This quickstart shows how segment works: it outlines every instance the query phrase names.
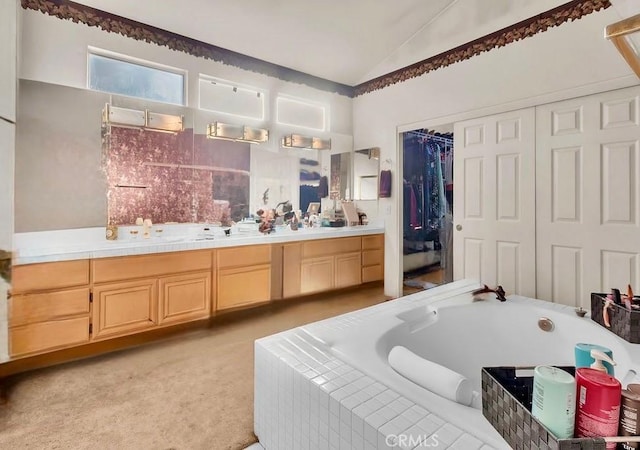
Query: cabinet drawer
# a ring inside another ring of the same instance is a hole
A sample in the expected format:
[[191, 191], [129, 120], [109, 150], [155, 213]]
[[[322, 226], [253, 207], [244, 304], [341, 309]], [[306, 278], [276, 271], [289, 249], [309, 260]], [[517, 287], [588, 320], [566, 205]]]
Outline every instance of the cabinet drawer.
[[311, 258], [350, 252], [360, 251], [361, 247], [361, 237], [354, 237], [350, 238], [326, 239], [303, 242], [303, 258]]
[[53, 350], [86, 343], [89, 341], [89, 316], [55, 321], [44, 322], [17, 327], [9, 330], [9, 343], [11, 356], [13, 357]]
[[211, 277], [210, 272], [202, 272], [200, 273], [179, 275], [168, 277], [164, 277], [159, 280], [159, 324], [168, 324], [184, 322], [201, 318], [205, 318], [210, 315], [211, 283]]
[[110, 258], [100, 258], [92, 260], [93, 274], [94, 283], [101, 283], [115, 281], [158, 276], [168, 274], [193, 271], [206, 270], [211, 269], [211, 250], [191, 251]]
[[13, 266], [12, 279], [13, 292], [17, 294], [22, 293], [43, 290], [50, 290], [85, 285], [89, 285], [89, 260], [75, 260], [67, 261], [21, 265]]
[[384, 274], [383, 265], [373, 265], [375, 266], [362, 267], [362, 283], [366, 283], [369, 282], [382, 280], [384, 278]]
[[23, 325], [30, 323], [47, 321], [75, 315], [86, 314], [88, 317], [89, 311], [89, 288], [82, 288], [70, 290], [37, 294], [16, 295], [9, 299], [9, 326], [13, 327]]
[[221, 310], [249, 304], [269, 301], [271, 294], [271, 274], [270, 265], [261, 265], [246, 268], [224, 269], [218, 271], [217, 288], [217, 310]]
[[271, 245], [257, 245], [255, 246], [249, 246], [226, 248], [217, 250], [217, 269], [242, 266], [250, 266], [262, 264], [269, 264], [271, 261]]
[[384, 234], [378, 234], [375, 235], [362, 236], [362, 249], [365, 250], [376, 249], [380, 249], [384, 247]]
[[362, 266], [367, 266], [381, 264], [383, 263], [383, 252], [382, 248], [377, 250], [368, 250], [362, 252]]

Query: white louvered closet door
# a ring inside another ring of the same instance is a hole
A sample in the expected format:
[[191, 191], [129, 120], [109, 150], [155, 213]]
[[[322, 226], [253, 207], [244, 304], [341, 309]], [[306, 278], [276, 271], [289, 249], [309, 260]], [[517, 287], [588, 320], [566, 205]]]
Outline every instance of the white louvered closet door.
[[590, 292], [607, 292], [613, 287], [625, 288], [629, 282], [640, 291], [639, 255], [640, 251], [640, 159], [639, 150], [640, 128], [639, 99], [640, 87], [633, 87], [536, 107], [537, 140], [536, 144], [537, 256], [537, 293], [540, 298], [564, 304], [590, 308]]
[[454, 131], [454, 279], [471, 278], [492, 286], [502, 285], [508, 294], [517, 294], [535, 297], [535, 114], [534, 107], [507, 113], [456, 123]]

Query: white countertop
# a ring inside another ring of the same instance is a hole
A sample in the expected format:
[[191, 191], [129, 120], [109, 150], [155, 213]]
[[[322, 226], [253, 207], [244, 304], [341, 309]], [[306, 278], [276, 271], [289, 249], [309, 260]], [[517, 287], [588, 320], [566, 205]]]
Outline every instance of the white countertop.
[[[231, 236], [225, 236], [222, 228], [212, 227], [205, 240], [202, 231], [206, 225], [198, 224], [181, 224], [179, 225], [158, 225], [163, 228], [162, 237], [152, 237], [145, 239], [141, 236], [136, 239], [125, 238], [112, 241], [106, 240], [104, 227], [20, 233], [14, 234], [14, 265], [59, 261], [135, 255], [179, 251], [220, 248], [237, 246], [291, 242], [306, 240], [355, 236], [384, 233], [384, 226], [371, 224], [365, 226], [308, 228], [293, 231], [285, 229], [266, 235], [260, 233], [242, 234], [232, 232]], [[129, 227], [120, 227], [119, 237], [127, 236]]]

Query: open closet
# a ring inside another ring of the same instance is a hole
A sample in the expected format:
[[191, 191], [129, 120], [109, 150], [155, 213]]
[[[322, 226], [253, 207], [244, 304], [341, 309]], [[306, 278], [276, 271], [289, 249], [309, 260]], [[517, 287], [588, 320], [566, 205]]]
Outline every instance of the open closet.
[[453, 186], [453, 127], [442, 127], [437, 130], [422, 129], [402, 133], [403, 153], [403, 258], [404, 286], [410, 288], [426, 289], [453, 279], [452, 260], [452, 228]]

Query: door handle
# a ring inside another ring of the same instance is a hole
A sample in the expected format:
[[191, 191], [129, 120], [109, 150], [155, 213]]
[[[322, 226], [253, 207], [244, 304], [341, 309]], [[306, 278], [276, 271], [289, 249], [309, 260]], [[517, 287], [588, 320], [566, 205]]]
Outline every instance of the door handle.
[[456, 224], [456, 229], [457, 231], [461, 231], [463, 229], [462, 225], [458, 224], [457, 226]]

